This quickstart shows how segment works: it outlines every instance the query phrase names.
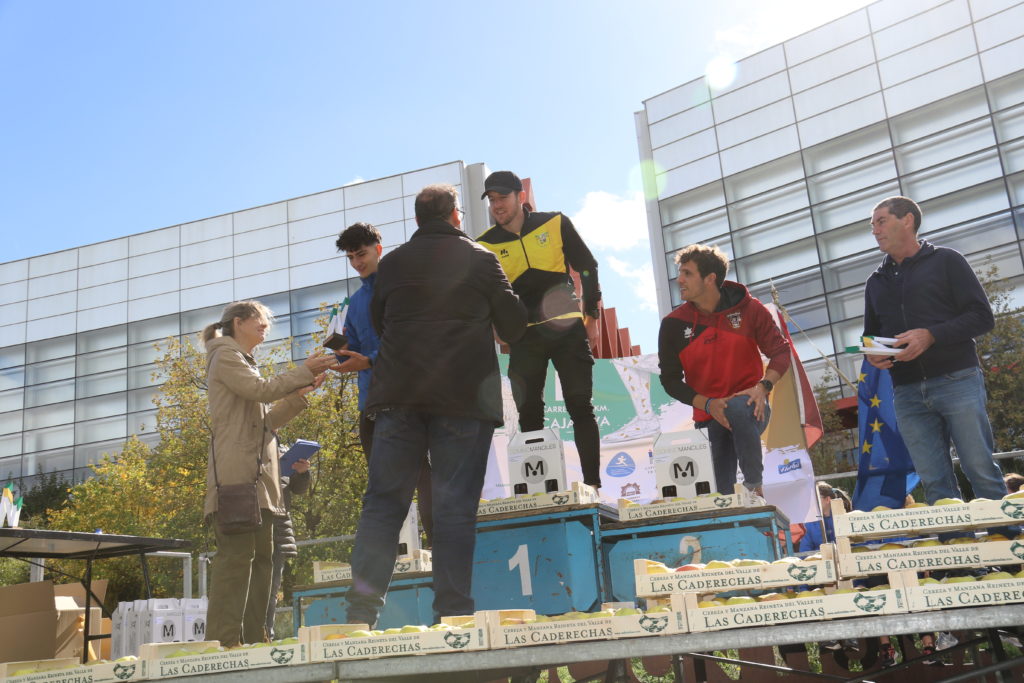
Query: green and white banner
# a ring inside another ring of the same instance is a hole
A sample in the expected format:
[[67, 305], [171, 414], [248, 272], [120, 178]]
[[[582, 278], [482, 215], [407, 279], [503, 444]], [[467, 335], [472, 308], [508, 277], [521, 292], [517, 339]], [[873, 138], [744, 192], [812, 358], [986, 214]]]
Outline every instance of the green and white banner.
[[[593, 402], [601, 439], [602, 500], [612, 505], [621, 497], [645, 503], [654, 497], [655, 487], [652, 454], [653, 442], [660, 433], [693, 429], [692, 409], [667, 396], [659, 382], [657, 353], [617, 359], [596, 359], [593, 373]], [[496, 431], [483, 496], [488, 499], [512, 496], [507, 463], [508, 438], [518, 430], [518, 418], [507, 377], [507, 356], [502, 354], [499, 358], [503, 377], [503, 396], [505, 407], [505, 427]], [[574, 439], [573, 426], [561, 395], [561, 389], [553, 366], [549, 366], [545, 389], [545, 427], [557, 430], [563, 441], [568, 481], [583, 481]]]

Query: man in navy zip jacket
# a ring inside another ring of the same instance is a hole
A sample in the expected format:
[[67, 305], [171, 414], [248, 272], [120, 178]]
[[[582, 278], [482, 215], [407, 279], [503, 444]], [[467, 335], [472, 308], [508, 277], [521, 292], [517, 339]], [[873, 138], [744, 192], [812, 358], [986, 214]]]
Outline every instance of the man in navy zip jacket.
[[872, 212], [872, 233], [886, 258], [866, 282], [864, 334], [897, 338], [903, 350], [893, 357], [865, 356], [874, 367], [889, 370], [893, 379], [895, 408], [899, 429], [923, 484], [929, 505], [940, 499], [961, 497], [950, 454], [950, 444], [955, 445], [962, 469], [977, 497], [998, 499], [1006, 494], [1001, 472], [993, 457], [993, 436], [986, 409], [986, 394], [974, 338], [992, 330], [995, 321], [987, 296], [973, 270], [960, 253], [917, 238], [923, 215], [917, 204], [904, 196], [883, 199]]

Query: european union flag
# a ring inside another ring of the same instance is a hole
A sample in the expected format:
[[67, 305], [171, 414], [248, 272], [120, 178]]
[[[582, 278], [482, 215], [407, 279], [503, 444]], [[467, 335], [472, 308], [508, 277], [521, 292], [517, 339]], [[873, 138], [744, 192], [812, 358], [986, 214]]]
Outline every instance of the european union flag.
[[869, 511], [879, 505], [895, 508], [902, 508], [906, 496], [920, 481], [898, 429], [893, 401], [893, 386], [889, 372], [873, 367], [865, 358], [858, 379], [858, 410], [860, 457], [857, 483], [853, 498], [854, 509]]

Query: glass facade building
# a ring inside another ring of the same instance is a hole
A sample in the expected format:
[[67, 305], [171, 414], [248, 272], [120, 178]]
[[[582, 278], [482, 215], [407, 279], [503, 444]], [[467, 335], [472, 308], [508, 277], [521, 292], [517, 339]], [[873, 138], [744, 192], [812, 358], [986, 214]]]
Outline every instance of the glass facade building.
[[333, 244], [339, 232], [357, 220], [373, 223], [383, 234], [385, 250], [402, 243], [416, 230], [413, 205], [416, 193], [431, 182], [457, 185], [471, 235], [487, 227], [487, 205], [479, 199], [487, 169], [481, 164], [451, 163], [356, 184], [251, 209], [17, 261], [0, 264], [0, 482], [16, 481], [24, 491], [41, 473], [56, 472], [68, 480], [81, 480], [104, 453], [115, 453], [132, 433], [151, 443], [156, 442], [154, 398], [162, 381], [154, 366], [163, 339], [193, 335], [218, 318], [225, 303], [255, 297], [268, 305], [276, 316], [268, 342], [294, 337], [293, 358], [304, 358], [311, 349], [311, 334], [322, 303], [337, 304], [361, 285]]
[[920, 234], [933, 243], [959, 249], [978, 270], [991, 260], [1002, 278], [1016, 285], [1016, 304], [1024, 303], [1024, 5], [1016, 0], [883, 0], [738, 62], [736, 79], [727, 87], [713, 91], [702, 77], [646, 100], [636, 119], [647, 201], [648, 224], [661, 315], [680, 303], [673, 252], [691, 243], [713, 243], [732, 258], [731, 278], [747, 284], [756, 297], [770, 302], [772, 284], [803, 335], [790, 328], [813, 384], [822, 378], [826, 369], [822, 355], [834, 357], [847, 377], [854, 377], [861, 358], [840, 353], [857, 340], [862, 328], [864, 281], [883, 259], [870, 232], [869, 217], [876, 202], [898, 193], [916, 199], [925, 214]]

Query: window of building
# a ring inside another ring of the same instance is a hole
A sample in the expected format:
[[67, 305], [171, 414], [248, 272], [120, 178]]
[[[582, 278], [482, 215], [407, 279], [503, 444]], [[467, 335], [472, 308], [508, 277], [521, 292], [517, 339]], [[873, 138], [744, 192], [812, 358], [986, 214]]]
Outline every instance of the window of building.
[[0, 368], [8, 368], [13, 366], [24, 365], [25, 361], [25, 349], [24, 345], [14, 345], [0, 349]]
[[125, 391], [127, 387], [127, 371], [123, 369], [79, 378], [76, 383], [76, 393], [78, 399], [106, 394]]
[[126, 348], [121, 347], [79, 355], [76, 359], [76, 374], [80, 376], [124, 368], [127, 363], [127, 355]]
[[70, 357], [26, 366], [26, 380], [27, 384], [38, 384], [71, 378], [75, 377], [75, 357]]
[[662, 225], [667, 225], [701, 214], [724, 205], [725, 199], [722, 182], [716, 181], [701, 186], [661, 201], [659, 205]]
[[738, 230], [776, 217], [803, 209], [809, 205], [805, 181], [801, 180], [786, 186], [765, 192], [729, 206], [728, 210], [733, 231]]
[[733, 233], [733, 241], [737, 257], [749, 256], [770, 249], [813, 235], [813, 226], [809, 209], [804, 209]]
[[[59, 426], [32, 431], [26, 431], [23, 436], [24, 442], [24, 450], [27, 455], [25, 463], [29, 462], [31, 454], [41, 451], [72, 446], [74, 442], [74, 424], [68, 424]], [[26, 474], [33, 473], [26, 468]]]
[[875, 186], [853, 192], [819, 204], [812, 208], [812, 212], [815, 228], [818, 233], [825, 233], [832, 230], [856, 224], [861, 225], [866, 233], [870, 234], [870, 217], [874, 206], [880, 201], [888, 197], [900, 194], [898, 182], [888, 181]]
[[665, 227], [664, 232], [665, 249], [674, 251], [690, 244], [701, 243], [709, 239], [729, 233], [729, 224], [726, 209], [723, 207]]
[[74, 335], [61, 337], [26, 343], [26, 363], [33, 363], [74, 356], [76, 348]]
[[25, 390], [25, 407], [32, 407], [68, 401], [75, 399], [75, 379], [69, 379], [44, 384], [28, 386]]
[[83, 354], [125, 345], [127, 341], [127, 325], [119, 325], [81, 333], [77, 334], [77, 353]]
[[897, 170], [891, 149], [886, 151], [857, 160], [843, 166], [812, 176], [808, 178], [808, 191], [812, 204], [821, 204], [861, 190], [893, 181], [897, 178]]
[[179, 315], [173, 314], [165, 316], [129, 323], [128, 340], [131, 344], [162, 339], [180, 334]]
[[813, 238], [806, 238], [780, 247], [755, 254], [737, 260], [735, 264], [736, 276], [740, 282], [751, 284], [774, 277], [779, 274], [811, 267], [818, 262], [817, 249]]

